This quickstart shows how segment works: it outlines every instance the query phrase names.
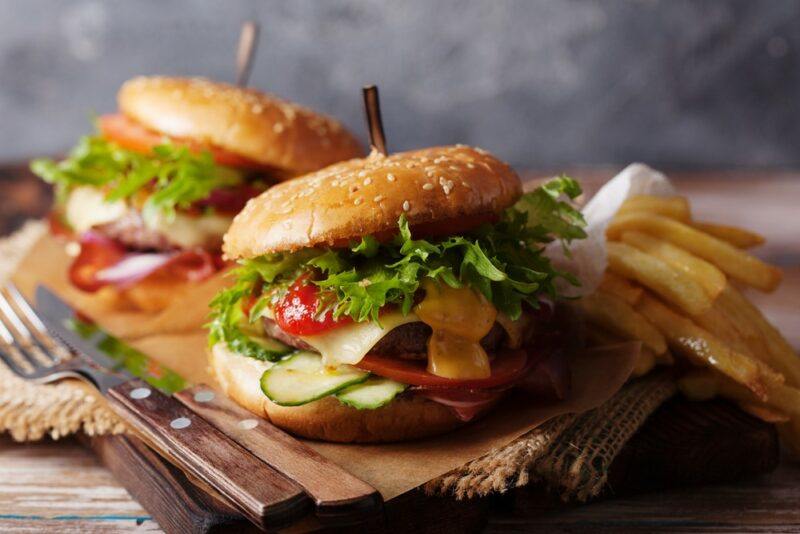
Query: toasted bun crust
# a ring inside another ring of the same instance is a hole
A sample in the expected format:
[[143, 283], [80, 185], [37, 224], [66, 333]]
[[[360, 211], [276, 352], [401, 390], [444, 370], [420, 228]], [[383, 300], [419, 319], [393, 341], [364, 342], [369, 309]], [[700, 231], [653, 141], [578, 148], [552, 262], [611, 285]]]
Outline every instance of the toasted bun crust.
[[125, 83], [118, 93], [119, 108], [124, 114], [148, 128], [175, 137], [191, 139], [227, 150], [262, 164], [288, 171], [292, 174], [306, 173], [343, 160], [361, 156], [363, 151], [356, 139], [336, 120], [303, 107], [257, 91], [199, 78], [137, 77]]
[[482, 150], [461, 145], [430, 148], [385, 156], [375, 151], [366, 158], [346, 161], [294, 180], [277, 185], [249, 202], [236, 218], [224, 238], [223, 251], [228, 259], [256, 257], [265, 253], [294, 250], [321, 245], [329, 245], [396, 229], [398, 219], [403, 213], [411, 225], [449, 220], [467, 216], [495, 214], [512, 205], [521, 196], [521, 184], [518, 176], [509, 166]]
[[444, 405], [419, 397], [399, 397], [384, 407], [372, 410], [360, 410], [343, 405], [334, 398], [328, 397], [299, 407], [285, 407], [276, 405], [264, 396], [260, 389], [259, 379], [270, 364], [236, 354], [221, 343], [213, 346], [209, 353], [209, 362], [211, 370], [223, 392], [233, 400], [255, 414], [268, 419], [277, 426], [289, 432], [306, 438], [337, 442], [389, 442], [423, 438], [447, 432], [464, 424]]

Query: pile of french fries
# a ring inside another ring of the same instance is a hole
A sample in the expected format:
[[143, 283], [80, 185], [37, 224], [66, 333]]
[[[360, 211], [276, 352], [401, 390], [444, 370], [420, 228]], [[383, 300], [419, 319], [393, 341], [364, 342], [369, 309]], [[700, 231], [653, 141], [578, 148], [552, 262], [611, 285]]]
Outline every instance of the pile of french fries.
[[642, 352], [634, 374], [643, 375], [658, 365], [674, 365], [677, 357], [682, 368], [679, 388], [690, 399], [703, 400], [718, 396], [730, 399], [751, 414], [778, 425], [785, 442], [795, 453], [800, 453], [800, 358], [781, 334], [738, 289], [746, 285], [770, 293], [781, 282], [781, 271], [744, 251], [763, 243], [763, 237], [743, 229], [694, 221], [687, 198], [681, 197], [637, 196], [626, 201], [607, 229], [608, 268], [604, 279], [595, 293], [578, 301], [587, 317], [589, 340], [598, 344], [626, 339], [642, 341]]

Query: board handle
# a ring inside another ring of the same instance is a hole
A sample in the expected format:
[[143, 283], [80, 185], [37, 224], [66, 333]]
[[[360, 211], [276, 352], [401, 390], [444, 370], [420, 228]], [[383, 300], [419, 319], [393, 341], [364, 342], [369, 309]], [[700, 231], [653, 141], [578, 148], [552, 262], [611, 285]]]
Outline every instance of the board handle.
[[107, 395], [111, 407], [145, 442], [187, 474], [215, 491], [255, 524], [263, 528], [275, 529], [286, 526], [305, 515], [311, 503], [299, 485], [289, 480], [234, 442], [205, 420], [171, 397], [164, 395], [137, 378], [109, 389]]
[[202, 534], [229, 529], [237, 532], [246, 530], [250, 523], [240, 514], [227, 504], [193, 485], [180, 470], [159, 456], [134, 435], [108, 435], [89, 438], [80, 434], [80, 441], [92, 449], [102, 462], [112, 473], [114, 477], [153, 518], [165, 532], [189, 532]]
[[175, 394], [175, 398], [216, 427], [255, 456], [300, 486], [315, 501], [317, 517], [326, 524], [342, 525], [365, 521], [381, 515], [383, 502], [379, 493], [371, 486], [264, 419], [254, 415], [207, 385], [196, 385]]

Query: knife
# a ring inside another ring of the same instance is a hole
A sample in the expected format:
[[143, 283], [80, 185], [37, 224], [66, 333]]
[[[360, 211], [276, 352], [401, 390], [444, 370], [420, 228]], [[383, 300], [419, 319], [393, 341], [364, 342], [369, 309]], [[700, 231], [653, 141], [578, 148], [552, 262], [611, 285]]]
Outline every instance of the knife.
[[[316, 515], [326, 524], [338, 525], [359, 522], [379, 514], [382, 509], [382, 499], [376, 490], [318, 453], [262, 419], [254, 419], [252, 414], [204, 384], [188, 387], [180, 376], [105, 332], [97, 325], [76, 319], [76, 312], [48, 288], [40, 285], [36, 291], [37, 307], [49, 329], [77, 352], [103, 368], [112, 371], [120, 382], [109, 387], [108, 395], [113, 407], [126, 413], [139, 411], [143, 405], [157, 407], [170, 404], [176, 412], [167, 417], [152, 418], [139, 412], [134, 428], [141, 433], [158, 431], [165, 431], [170, 438], [187, 436], [196, 428], [209, 426], [232, 444], [247, 450], [256, 461], [260, 461], [262, 478], [284, 481], [273, 489], [283, 496], [282, 502], [273, 495], [272, 505], [265, 510], [242, 510], [252, 521], [255, 511], [268, 521], [271, 528], [304, 511], [307, 504], [303, 498], [309, 495], [316, 505]], [[147, 385], [131, 375], [138, 375], [151, 385], [167, 393], [157, 395], [153, 388], [146, 398], [139, 399]], [[186, 461], [188, 455], [178, 451], [168, 455], [179, 467], [191, 473], [180, 461]], [[195, 476], [216, 489], [214, 485], [204, 478]], [[190, 425], [185, 427], [185, 419], [190, 419]], [[170, 429], [163, 429], [167, 422]]]

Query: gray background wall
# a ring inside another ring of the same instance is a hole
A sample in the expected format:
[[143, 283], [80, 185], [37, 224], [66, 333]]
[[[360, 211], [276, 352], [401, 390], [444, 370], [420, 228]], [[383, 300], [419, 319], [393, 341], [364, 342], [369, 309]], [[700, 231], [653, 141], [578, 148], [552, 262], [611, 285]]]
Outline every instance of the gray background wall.
[[469, 1], [447, 0], [212, 1], [0, 0], [0, 160], [61, 151], [89, 128], [89, 113], [113, 110], [115, 89], [127, 78], [142, 73], [202, 75], [231, 80], [238, 29], [243, 19], [254, 18], [262, 23], [262, 39], [252, 79], [254, 85], [338, 116], [361, 135], [364, 131], [359, 87], [372, 81], [380, 86], [390, 150], [461, 141], [480, 145], [519, 165], [552, 166], [569, 163], [623, 163], [636, 159], [667, 166], [799, 165], [800, 153], [800, 2], [792, 0], [593, 0]]

